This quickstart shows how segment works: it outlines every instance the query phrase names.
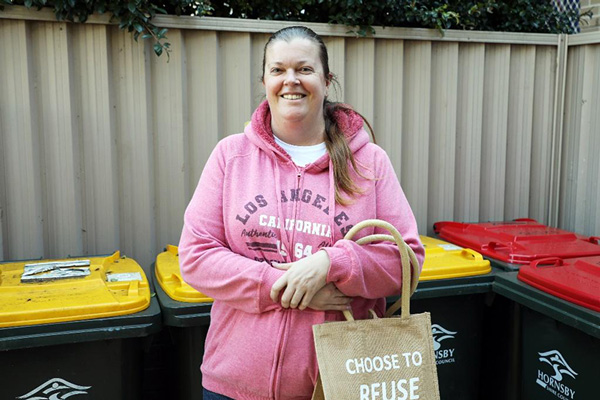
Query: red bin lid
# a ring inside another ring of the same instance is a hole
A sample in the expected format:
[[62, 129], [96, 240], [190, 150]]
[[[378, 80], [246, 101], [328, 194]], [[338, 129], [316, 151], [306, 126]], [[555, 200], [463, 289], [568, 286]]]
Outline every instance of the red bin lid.
[[600, 237], [589, 237], [541, 224], [531, 219], [519, 219], [512, 221], [477, 223], [439, 222], [434, 224], [434, 230], [442, 239], [461, 246], [470, 248], [488, 257], [513, 264], [527, 264], [534, 260], [551, 257], [566, 258], [583, 257], [600, 255]]
[[517, 275], [518, 279], [540, 290], [586, 308], [600, 312], [600, 256], [569, 259], [553, 258], [537, 260], [526, 266], [521, 267]]

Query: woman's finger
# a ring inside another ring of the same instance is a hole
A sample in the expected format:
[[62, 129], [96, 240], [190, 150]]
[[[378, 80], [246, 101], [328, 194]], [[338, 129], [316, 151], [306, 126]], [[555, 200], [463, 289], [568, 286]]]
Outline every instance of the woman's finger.
[[317, 291], [313, 290], [310, 290], [305, 293], [300, 304], [299, 309], [303, 310], [307, 308], [309, 306]]
[[272, 262], [271, 265], [276, 268], [282, 270], [289, 270], [292, 264], [290, 263], [284, 263]]
[[271, 289], [270, 296], [273, 302], [278, 302], [280, 292], [283, 288], [287, 286], [287, 279], [286, 275], [284, 275], [278, 279], [273, 285]]
[[352, 301], [352, 297], [342, 296], [340, 297], [336, 297], [334, 298], [334, 302], [337, 304], [350, 304]]
[[291, 308], [298, 308], [298, 307], [303, 301], [302, 299], [306, 297], [306, 293], [297, 289], [296, 289], [293, 296], [292, 297], [289, 306]]
[[288, 284], [285, 288], [281, 297], [280, 303], [283, 308], [288, 308], [290, 307], [290, 303], [296, 291], [292, 286]]

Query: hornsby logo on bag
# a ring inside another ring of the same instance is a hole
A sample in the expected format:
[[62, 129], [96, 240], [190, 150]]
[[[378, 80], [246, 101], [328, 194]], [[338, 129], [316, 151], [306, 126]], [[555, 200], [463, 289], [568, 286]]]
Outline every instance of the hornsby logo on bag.
[[552, 350], [547, 352], [538, 353], [540, 362], [550, 365], [552, 372], [545, 372], [550, 370], [550, 368], [543, 366], [543, 368], [538, 370], [536, 383], [560, 399], [564, 400], [575, 399], [575, 391], [563, 383], [564, 376], [567, 375], [576, 380], [577, 373], [572, 369], [559, 351], [555, 350]]
[[454, 354], [455, 352], [455, 348], [442, 348], [441, 342], [447, 339], [453, 339], [458, 332], [453, 332], [446, 329], [440, 325], [436, 324], [432, 324], [432, 333], [434, 344], [434, 351], [437, 365], [443, 364], [454, 363], [455, 361]]
[[76, 395], [89, 394], [85, 391], [91, 388], [91, 386], [81, 386], [73, 384], [63, 379], [57, 378], [53, 378], [26, 394], [16, 398], [19, 400], [63, 400]]

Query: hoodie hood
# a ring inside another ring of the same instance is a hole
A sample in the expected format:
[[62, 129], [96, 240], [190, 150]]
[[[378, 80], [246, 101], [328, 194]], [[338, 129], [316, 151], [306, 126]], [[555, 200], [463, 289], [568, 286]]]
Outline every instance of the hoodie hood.
[[[268, 154], [286, 163], [292, 163], [291, 157], [275, 142], [271, 126], [271, 114], [268, 102], [265, 99], [253, 113], [251, 123], [246, 127], [244, 132], [250, 141]], [[363, 128], [364, 121], [360, 115], [351, 109], [349, 105], [343, 104], [349, 109], [337, 109], [334, 113], [336, 120], [338, 126], [344, 134], [351, 150], [354, 153], [371, 141], [368, 134]], [[321, 169], [328, 167], [330, 159], [328, 153], [311, 165]]]

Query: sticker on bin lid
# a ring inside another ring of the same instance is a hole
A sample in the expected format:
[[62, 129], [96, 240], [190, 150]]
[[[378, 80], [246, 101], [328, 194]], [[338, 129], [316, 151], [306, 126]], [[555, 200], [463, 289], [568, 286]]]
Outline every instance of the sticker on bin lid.
[[118, 282], [139, 281], [143, 281], [143, 279], [140, 273], [138, 272], [134, 272], [136, 273], [118, 273], [108, 274], [106, 275], [107, 279], [107, 282]]
[[433, 238], [421, 235], [420, 239], [425, 248], [425, 257], [423, 267], [419, 279], [421, 281], [466, 277], [471, 276], [488, 274], [491, 270], [490, 261], [485, 259], [477, 252], [471, 249], [467, 249]]
[[446, 251], [453, 251], [462, 250], [463, 248], [459, 246], [457, 246], [453, 244], [440, 244], [437, 246], [442, 248]]
[[570, 258], [600, 255], [600, 237], [588, 237], [571, 232], [544, 225], [532, 219], [518, 219], [513, 221], [508, 221], [477, 223], [464, 223], [445, 221], [434, 223], [434, 230], [441, 238], [454, 244], [473, 249], [488, 257], [512, 264], [526, 264], [537, 259], [552, 257]]
[[90, 260], [71, 260], [73, 261], [50, 262], [44, 262], [25, 264], [21, 278], [21, 283], [34, 283], [62, 279], [78, 278], [85, 277], [90, 275]]
[[600, 256], [568, 259], [552, 258], [537, 260], [526, 266], [522, 267], [517, 275], [518, 279], [540, 290], [580, 306], [600, 312]]

